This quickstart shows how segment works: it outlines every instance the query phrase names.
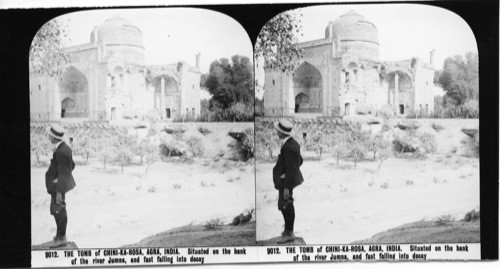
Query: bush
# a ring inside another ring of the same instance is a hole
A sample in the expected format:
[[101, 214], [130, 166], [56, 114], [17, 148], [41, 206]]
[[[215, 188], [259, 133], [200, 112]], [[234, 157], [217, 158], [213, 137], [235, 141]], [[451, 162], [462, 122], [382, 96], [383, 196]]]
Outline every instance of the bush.
[[205, 222], [203, 226], [206, 228], [204, 229], [210, 230], [219, 229], [224, 224], [222, 220], [223, 219], [217, 218], [213, 218], [215, 219], [211, 219]]
[[167, 158], [173, 156], [182, 156], [186, 154], [188, 146], [187, 146], [185, 142], [181, 140], [176, 136], [175, 137], [175, 138], [168, 141], [162, 141], [160, 145], [160, 153]]
[[454, 221], [456, 219], [453, 216], [448, 214], [449, 215], [445, 215], [439, 216], [434, 221], [436, 225], [441, 226], [447, 225]]
[[200, 157], [203, 156], [204, 152], [204, 146], [201, 138], [195, 137], [196, 136], [192, 136], [188, 138], [187, 138], [185, 142], [188, 148], [188, 151], [192, 153], [192, 156], [196, 157]]
[[480, 218], [480, 211], [477, 211], [473, 210], [467, 213], [466, 214], [463, 220], [466, 222], [479, 220]]

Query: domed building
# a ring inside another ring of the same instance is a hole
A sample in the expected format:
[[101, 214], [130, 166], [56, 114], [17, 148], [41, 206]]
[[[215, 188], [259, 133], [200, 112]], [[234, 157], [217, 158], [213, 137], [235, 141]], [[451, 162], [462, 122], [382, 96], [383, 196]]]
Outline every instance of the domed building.
[[141, 118], [153, 115], [166, 120], [181, 116], [195, 116], [200, 114], [200, 81], [201, 73], [199, 68], [200, 54], [196, 55], [196, 66], [189, 66], [183, 60], [173, 64], [159, 65], [145, 65], [145, 47], [142, 31], [136, 26], [119, 16], [115, 16], [96, 26], [90, 34], [90, 43], [71, 47], [65, 48], [70, 58], [70, 65], [59, 81], [45, 75], [41, 75], [30, 69], [30, 115], [32, 121], [56, 121], [68, 119], [74, 119], [86, 121], [109, 121], [122, 119]]
[[380, 111], [391, 111], [396, 115], [405, 115], [411, 112], [424, 113], [431, 113], [434, 107], [433, 84], [434, 70], [432, 66], [433, 56], [431, 50], [430, 63], [425, 63], [416, 57], [403, 61], [384, 61], [379, 59], [379, 43], [377, 26], [352, 10], [327, 24], [325, 31], [325, 37], [322, 39], [299, 43], [295, 45], [303, 50], [303, 58], [295, 60], [297, 64], [296, 69], [290, 74], [283, 73], [279, 70], [265, 69], [264, 95], [264, 115], [269, 116], [299, 116], [303, 117], [320, 116], [340, 117], [345, 115], [364, 114], [376, 114]]

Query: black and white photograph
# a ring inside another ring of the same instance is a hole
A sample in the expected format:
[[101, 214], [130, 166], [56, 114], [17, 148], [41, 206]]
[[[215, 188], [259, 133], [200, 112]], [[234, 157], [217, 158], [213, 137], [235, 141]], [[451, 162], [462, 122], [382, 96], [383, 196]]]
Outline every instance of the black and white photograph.
[[254, 177], [253, 144], [254, 88], [252, 45], [246, 32], [238, 22], [226, 15], [209, 10], [193, 8], [160, 8], [156, 9], [126, 9], [90, 10], [66, 14], [48, 21], [38, 32], [32, 41], [29, 70], [30, 90], [31, 194], [31, 225], [32, 249], [148, 247], [244, 246], [255, 245]]
[[389, 266], [495, 266], [498, 262], [499, 56], [499, 1], [345, 1], [224, 1], [135, 0], [79, 1], [0, 0], [0, 121], [2, 168], [0, 195], [0, 268], [130, 267], [203, 266], [218, 268], [312, 267]]
[[[319, 5], [290, 10], [276, 16], [263, 27], [254, 49], [256, 60], [256, 183], [257, 245], [355, 244], [376, 244], [480, 243], [479, 138], [479, 85], [478, 64], [480, 59], [474, 35], [467, 23], [455, 13], [438, 7], [411, 4]], [[475, 260], [480, 258], [480, 252], [474, 254]]]

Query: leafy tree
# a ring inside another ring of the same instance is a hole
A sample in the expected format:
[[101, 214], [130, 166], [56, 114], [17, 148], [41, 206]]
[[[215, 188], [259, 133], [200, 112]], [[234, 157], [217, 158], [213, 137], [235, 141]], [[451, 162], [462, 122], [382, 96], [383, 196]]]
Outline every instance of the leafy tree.
[[98, 149], [99, 149], [97, 154], [99, 159], [100, 159], [103, 164], [103, 170], [106, 170], [106, 164], [116, 158], [117, 149], [119, 144], [117, 137], [113, 137], [109, 136], [111, 137], [106, 137], [99, 139], [100, 143]]
[[295, 60], [302, 58], [302, 49], [294, 45], [297, 41], [297, 36], [302, 34], [302, 29], [300, 17], [303, 15], [296, 11], [288, 11], [279, 14], [266, 23], [260, 32], [256, 42], [254, 55], [256, 60], [262, 58], [264, 62], [264, 68], [269, 68], [288, 73], [292, 73], [296, 66]]
[[146, 162], [147, 166], [145, 172], [146, 174], [150, 166], [156, 162], [160, 159], [159, 150], [157, 147], [154, 147], [150, 149], [154, 149], [153, 151], [149, 151], [146, 155]]
[[465, 61], [461, 55], [456, 55], [453, 57], [448, 57], [444, 63], [443, 70], [436, 72], [434, 80], [436, 84], [440, 85], [445, 92], [444, 103], [451, 105], [461, 105], [471, 99], [478, 100], [479, 96], [479, 85], [478, 62], [479, 64], [478, 53], [470, 52], [465, 55]]
[[329, 143], [328, 142], [329, 140], [327, 135], [320, 131], [316, 131], [318, 132], [314, 132], [310, 138], [306, 139], [305, 148], [306, 150], [313, 151], [317, 154], [318, 158], [318, 160], [321, 160], [322, 153], [327, 149]]
[[67, 37], [67, 27], [65, 23], [59, 19], [53, 19], [42, 26], [35, 36], [32, 42], [30, 52], [30, 63], [34, 71], [41, 74], [47, 75], [54, 78], [59, 79], [66, 70], [70, 61], [69, 54], [63, 51], [64, 42]]
[[216, 108], [226, 109], [239, 102], [243, 103], [253, 108], [254, 98], [254, 90], [253, 65], [249, 58], [244, 56], [235, 55], [231, 59], [230, 63], [228, 59], [224, 58], [212, 62], [209, 69], [209, 74], [206, 75], [203, 86], [212, 96], [209, 102], [210, 111]]
[[386, 160], [392, 155], [393, 151], [393, 147], [391, 142], [387, 141], [382, 139], [378, 145], [378, 162], [379, 160], [378, 170], [380, 170], [382, 163]]
[[73, 150], [75, 154], [76, 155], [81, 156], [85, 158], [85, 164], [88, 165], [88, 160], [90, 156], [94, 156], [99, 150], [99, 146], [97, 142], [96, 143], [97, 139], [89, 136], [85, 134], [82, 134], [75, 138], [75, 141]]
[[347, 145], [349, 157], [353, 158], [354, 165], [355, 170], [359, 161], [363, 160], [367, 152], [367, 142], [369, 138], [368, 135], [362, 132], [356, 130], [350, 133], [351, 135], [347, 139]]
[[[258, 149], [263, 150], [268, 152], [270, 160], [274, 159], [273, 158], [273, 150], [279, 147], [279, 139], [274, 128], [267, 126], [263, 126], [260, 124], [256, 124], [256, 130], [255, 135], [256, 145], [258, 145]], [[261, 154], [257, 154], [258, 157]]]
[[117, 162], [120, 164], [121, 168], [121, 172], [123, 175], [123, 170], [124, 166], [130, 164], [132, 161], [133, 154], [131, 150], [129, 148], [125, 147], [121, 147], [117, 149], [116, 154], [114, 157], [116, 162]]
[[339, 130], [329, 137], [329, 144], [330, 150], [335, 157], [337, 166], [339, 165], [339, 162], [341, 158], [349, 153], [348, 145], [347, 141], [348, 139], [348, 135], [346, 131], [339, 129]]
[[50, 140], [49, 140], [47, 136], [34, 134], [32, 133], [30, 136], [30, 143], [32, 155], [34, 155], [36, 162], [38, 166], [42, 165], [40, 159], [42, 156], [46, 156], [52, 153]]

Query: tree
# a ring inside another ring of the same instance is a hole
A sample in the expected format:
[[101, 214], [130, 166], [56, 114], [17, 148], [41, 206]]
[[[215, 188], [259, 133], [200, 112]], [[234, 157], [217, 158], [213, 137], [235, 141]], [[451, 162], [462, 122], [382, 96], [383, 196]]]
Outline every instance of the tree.
[[337, 166], [339, 165], [340, 158], [346, 155], [349, 151], [347, 147], [347, 143], [348, 135], [344, 130], [338, 129], [334, 134], [330, 136], [330, 142], [329, 140], [330, 149], [332, 153], [335, 157]]
[[329, 143], [328, 142], [329, 140], [327, 135], [320, 131], [316, 131], [318, 132], [314, 132], [310, 138], [306, 139], [305, 148], [307, 150], [313, 151], [317, 154], [318, 158], [318, 160], [321, 160], [322, 153], [323, 153], [326, 148], [327, 148]]
[[[263, 126], [260, 124], [256, 124], [255, 140], [257, 140], [255, 142], [258, 147], [258, 149], [263, 150], [268, 152], [270, 160], [274, 159], [273, 158], [273, 149], [275, 149], [279, 147], [279, 140], [277, 135], [276, 132], [272, 126]], [[258, 157], [261, 154], [257, 154]], [[262, 157], [258, 158], [262, 159]]]
[[443, 69], [435, 73], [435, 83], [441, 86], [445, 92], [444, 103], [448, 105], [462, 105], [469, 100], [478, 100], [479, 94], [478, 53], [470, 52], [465, 55], [465, 61], [461, 55], [456, 55], [453, 57], [448, 57], [444, 63]]
[[30, 52], [30, 64], [35, 72], [52, 77], [52, 78], [59, 79], [66, 70], [70, 62], [69, 54], [63, 51], [65, 37], [67, 38], [67, 25], [59, 19], [53, 19], [42, 26], [35, 36], [32, 42]]
[[147, 153], [146, 156], [146, 162], [147, 166], [145, 172], [146, 173], [151, 165], [156, 162], [160, 159], [159, 149], [158, 147], [154, 147], [154, 150]]
[[281, 72], [292, 73], [296, 66], [295, 60], [302, 58], [302, 49], [294, 45], [298, 41], [297, 36], [302, 34], [302, 29], [300, 17], [303, 15], [296, 11], [288, 11], [279, 14], [266, 23], [260, 32], [256, 42], [254, 55], [257, 63], [257, 59], [262, 58], [264, 62], [264, 68], [268, 68], [283, 71]]
[[253, 109], [254, 99], [254, 82], [253, 65], [249, 58], [244, 56], [236, 55], [231, 58], [231, 63], [228, 59], [224, 58], [212, 62], [209, 69], [209, 74], [206, 75], [203, 86], [212, 96], [209, 102], [209, 106], [210, 110], [221, 109], [227, 109], [239, 102], [243, 103]]
[[119, 163], [121, 167], [121, 172], [123, 175], [123, 170], [124, 166], [130, 164], [132, 160], [132, 156], [133, 156], [132, 152], [129, 148], [125, 147], [120, 147], [117, 151], [115, 156], [115, 161]]

